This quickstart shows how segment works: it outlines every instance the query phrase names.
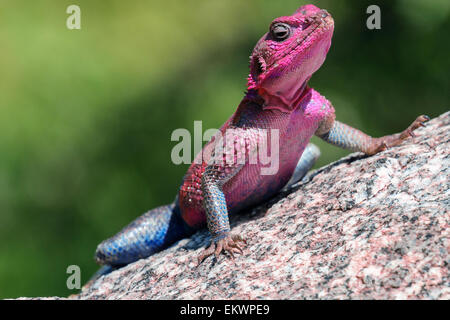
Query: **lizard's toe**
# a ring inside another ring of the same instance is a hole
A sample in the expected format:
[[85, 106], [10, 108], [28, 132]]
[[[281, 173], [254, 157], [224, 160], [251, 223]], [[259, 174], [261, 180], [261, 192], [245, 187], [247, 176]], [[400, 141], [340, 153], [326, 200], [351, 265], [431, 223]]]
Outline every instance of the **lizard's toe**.
[[410, 130], [412, 134], [412, 131], [420, 127], [425, 127], [426, 125], [424, 124], [430, 120], [430, 117], [426, 115], [421, 115], [416, 118], [416, 119], [411, 125], [408, 129], [410, 129]]
[[201, 264], [202, 261], [211, 255], [214, 254], [216, 247], [214, 243], [211, 243], [211, 245], [200, 253], [197, 259], [198, 265]]
[[399, 141], [397, 142], [400, 142], [410, 137], [414, 137], [417, 135], [413, 132], [417, 129], [421, 127], [426, 127], [425, 123], [429, 121], [430, 117], [426, 115], [419, 115], [411, 125], [400, 134]]

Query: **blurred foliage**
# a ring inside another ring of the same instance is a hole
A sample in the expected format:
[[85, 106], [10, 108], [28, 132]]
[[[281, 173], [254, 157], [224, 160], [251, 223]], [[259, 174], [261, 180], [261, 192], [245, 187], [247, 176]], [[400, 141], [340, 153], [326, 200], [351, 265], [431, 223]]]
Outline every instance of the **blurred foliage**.
[[[1, 0], [0, 8], [0, 297], [67, 295], [71, 293], [66, 287], [66, 267], [74, 263], [81, 266], [83, 284], [97, 268], [92, 257], [97, 244], [117, 231], [146, 210], [172, 201], [186, 167], [173, 165], [169, 155], [175, 143], [170, 141], [171, 132], [177, 128], [193, 129], [193, 120], [203, 120], [203, 129], [218, 128], [233, 112], [243, 96], [250, 52], [273, 18], [292, 13], [303, 1], [251, 1], [223, 0], [151, 1]], [[327, 61], [312, 79], [311, 85], [333, 102], [339, 119], [374, 135], [382, 135], [402, 130], [418, 115], [424, 113], [434, 117], [449, 109], [449, 0], [377, 1], [382, 13], [382, 30], [366, 29], [366, 8], [374, 1], [314, 1], [317, 6], [327, 9], [335, 18], [335, 36]], [[82, 30], [66, 29], [66, 7], [76, 3], [82, 8]], [[318, 167], [336, 159], [347, 153], [313, 138], [321, 147], [323, 154]]]

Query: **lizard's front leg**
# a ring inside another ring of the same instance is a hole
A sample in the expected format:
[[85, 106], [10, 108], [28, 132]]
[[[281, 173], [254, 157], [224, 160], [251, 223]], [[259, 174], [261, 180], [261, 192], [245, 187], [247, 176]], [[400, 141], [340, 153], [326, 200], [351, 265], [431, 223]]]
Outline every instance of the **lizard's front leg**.
[[223, 184], [239, 172], [242, 166], [230, 166], [213, 164], [206, 167], [205, 172], [203, 173], [201, 186], [203, 194], [203, 204], [206, 214], [208, 229], [212, 237], [211, 245], [199, 255], [198, 260], [199, 264], [207, 257], [214, 253], [217, 259], [222, 251], [228, 253], [232, 258], [234, 253], [242, 253], [243, 247], [238, 243], [246, 241], [239, 235], [231, 235], [226, 200], [222, 188]]
[[419, 116], [409, 127], [400, 133], [385, 136], [378, 138], [372, 137], [364, 133], [359, 130], [338, 121], [334, 121], [334, 114], [323, 120], [323, 122], [315, 134], [328, 143], [347, 149], [354, 151], [360, 151], [370, 155], [372, 155], [385, 150], [391, 147], [398, 145], [408, 138], [414, 135], [413, 131], [422, 126], [430, 119], [428, 116], [424, 115]]

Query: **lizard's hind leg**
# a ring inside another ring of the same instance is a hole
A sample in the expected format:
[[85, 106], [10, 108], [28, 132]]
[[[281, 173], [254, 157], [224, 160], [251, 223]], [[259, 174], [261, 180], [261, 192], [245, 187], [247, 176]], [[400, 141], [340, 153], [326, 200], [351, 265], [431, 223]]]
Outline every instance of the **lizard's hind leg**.
[[305, 149], [297, 164], [293, 174], [291, 178], [288, 182], [284, 188], [288, 188], [294, 184], [300, 181], [313, 166], [320, 155], [320, 150], [315, 144], [309, 143]]
[[[102, 265], [117, 266], [122, 266], [149, 256], [164, 249], [175, 242], [192, 234], [194, 230], [186, 225], [181, 217], [178, 205], [171, 204], [153, 209], [139, 217], [117, 234], [98, 245], [95, 256], [96, 262]], [[175, 203], [179, 202], [176, 199]]]

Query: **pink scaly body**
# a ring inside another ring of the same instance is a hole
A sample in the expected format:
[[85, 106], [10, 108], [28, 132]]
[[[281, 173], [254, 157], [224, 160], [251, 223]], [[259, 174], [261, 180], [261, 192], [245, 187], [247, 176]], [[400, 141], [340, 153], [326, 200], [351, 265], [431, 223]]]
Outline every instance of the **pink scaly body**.
[[[248, 149], [258, 141], [267, 142], [268, 150], [271, 150], [270, 139], [260, 135], [263, 130], [279, 129], [279, 167], [276, 174], [270, 175], [261, 175], [261, 167], [268, 167], [259, 163], [251, 164], [247, 161], [237, 174], [224, 184], [223, 189], [227, 203], [228, 210], [232, 213], [262, 202], [271, 197], [284, 187], [291, 177], [302, 154], [310, 139], [314, 134], [326, 115], [334, 113], [334, 109], [326, 99], [313, 89], [307, 88], [297, 108], [288, 113], [275, 109], [260, 110], [259, 106], [245, 98], [236, 111], [220, 130], [222, 133], [231, 128], [239, 132], [238, 140], [240, 145], [246, 145]], [[211, 156], [211, 151], [215, 146], [218, 139], [213, 139], [204, 148], [202, 154], [198, 155], [186, 173], [179, 194], [179, 201], [183, 219], [191, 226], [202, 226], [206, 221], [205, 210], [203, 206], [203, 197], [201, 183], [203, 173]], [[202, 164], [196, 164], [202, 156]]]

